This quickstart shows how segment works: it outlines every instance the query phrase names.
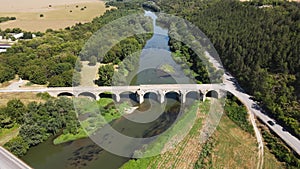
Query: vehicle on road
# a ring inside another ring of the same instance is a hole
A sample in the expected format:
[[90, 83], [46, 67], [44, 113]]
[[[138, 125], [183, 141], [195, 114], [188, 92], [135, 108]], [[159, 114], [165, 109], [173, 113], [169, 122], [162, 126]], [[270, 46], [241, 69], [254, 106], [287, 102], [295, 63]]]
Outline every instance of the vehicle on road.
[[266, 122], [272, 126], [276, 125], [275, 124], [273, 121], [270, 120]]

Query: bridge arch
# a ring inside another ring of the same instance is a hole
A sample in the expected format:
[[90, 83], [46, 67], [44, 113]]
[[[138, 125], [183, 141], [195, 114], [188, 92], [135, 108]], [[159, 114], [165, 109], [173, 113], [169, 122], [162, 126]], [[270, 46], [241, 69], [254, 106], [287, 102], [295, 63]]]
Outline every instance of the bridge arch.
[[123, 99], [129, 99], [135, 102], [137, 102], [138, 101], [137, 94], [133, 92], [129, 91], [126, 91], [119, 94], [120, 96], [121, 101]]
[[205, 95], [205, 97], [209, 97], [218, 99], [219, 97], [219, 93], [215, 90], [212, 90], [208, 91]]
[[195, 99], [199, 100], [201, 96], [201, 93], [198, 91], [191, 91], [187, 92], [185, 96], [186, 96], [186, 99]]
[[78, 93], [78, 97], [87, 97], [91, 98], [95, 100], [97, 100], [97, 96], [94, 94], [90, 92], [83, 92], [79, 94]]
[[69, 92], [63, 92], [58, 94], [57, 93], [57, 97], [74, 97], [75, 95], [73, 93]]
[[154, 101], [159, 101], [159, 98], [158, 93], [152, 91], [148, 91], [144, 94], [144, 98], [149, 99], [156, 100]]
[[168, 99], [169, 98], [170, 99], [174, 99], [178, 101], [180, 101], [181, 94], [179, 92], [175, 91], [170, 91], [166, 93], [165, 94], [165, 98]]
[[114, 100], [115, 102], [119, 102], [120, 101], [119, 98], [120, 100], [119, 94], [117, 94], [110, 92], [101, 92], [99, 95], [100, 99], [103, 98], [110, 98]]

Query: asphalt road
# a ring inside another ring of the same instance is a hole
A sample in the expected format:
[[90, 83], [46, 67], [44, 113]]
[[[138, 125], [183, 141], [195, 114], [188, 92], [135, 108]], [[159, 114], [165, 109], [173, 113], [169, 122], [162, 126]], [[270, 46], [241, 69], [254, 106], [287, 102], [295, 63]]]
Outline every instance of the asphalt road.
[[[275, 120], [264, 114], [262, 109], [251, 99], [251, 96], [245, 93], [241, 92], [241, 88], [235, 83], [228, 79], [232, 79], [232, 76], [225, 75], [226, 80], [225, 83], [225, 88], [227, 88], [229, 92], [230, 91], [245, 104], [252, 113], [256, 116], [272, 130], [288, 145], [296, 152], [300, 155], [300, 140], [295, 137], [288, 132], [284, 130], [284, 128], [278, 124], [276, 124]], [[268, 121], [271, 121], [275, 123], [273, 126], [268, 123]], [[234, 91], [233, 88], [237, 88]]]
[[[235, 95], [248, 109], [250, 111], [264, 123], [273, 131], [290, 147], [298, 154], [300, 155], [300, 140], [288, 132], [284, 130], [284, 128], [278, 124], [276, 124], [275, 120], [264, 114], [262, 109], [251, 99], [252, 97], [244, 92], [244, 91], [239, 85], [235, 78], [232, 76], [227, 72], [224, 76], [223, 82], [225, 85], [225, 89]], [[208, 56], [210, 60], [211, 63], [217, 68], [223, 69], [222, 65], [216, 60], [212, 57], [206, 51], [206, 56]], [[268, 121], [271, 121], [275, 123], [273, 126], [268, 123]]]

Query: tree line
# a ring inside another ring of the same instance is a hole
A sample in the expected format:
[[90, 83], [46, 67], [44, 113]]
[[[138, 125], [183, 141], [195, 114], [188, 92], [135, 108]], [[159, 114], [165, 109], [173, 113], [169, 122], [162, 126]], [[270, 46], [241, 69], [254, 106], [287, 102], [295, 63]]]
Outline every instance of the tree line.
[[5, 22], [11, 20], [16, 20], [16, 17], [0, 17], [0, 23]]

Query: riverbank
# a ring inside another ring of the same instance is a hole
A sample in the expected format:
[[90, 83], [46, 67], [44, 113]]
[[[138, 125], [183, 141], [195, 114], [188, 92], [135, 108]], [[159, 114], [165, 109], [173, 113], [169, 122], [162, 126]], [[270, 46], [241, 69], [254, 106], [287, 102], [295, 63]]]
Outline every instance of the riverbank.
[[[80, 122], [81, 126], [78, 130], [77, 134], [68, 133], [64, 134], [64, 133], [60, 135], [53, 140], [53, 144], [56, 145], [73, 141], [84, 138], [86, 138], [91, 134], [106, 124], [107, 124], [114, 120], [118, 119], [124, 114], [130, 114], [134, 112], [138, 107], [131, 107], [125, 102], [119, 105], [117, 109], [115, 107], [113, 99], [109, 98], [101, 98], [100, 100], [96, 102], [96, 105], [93, 101], [92, 103], [87, 101], [83, 103], [80, 103], [84, 106], [82, 107], [78, 107], [77, 110], [77, 114], [80, 113], [79, 117]], [[98, 114], [101, 113], [101, 114], [102, 115], [98, 116], [96, 114]], [[80, 118], [85, 118], [84, 120], [82, 119], [80, 120]], [[75, 101], [75, 105], [76, 103], [78, 101]], [[80, 117], [81, 114], [82, 117]], [[104, 117], [104, 122], [103, 120]]]
[[209, 141], [203, 144], [199, 143], [199, 137], [202, 130], [202, 127], [205, 122], [206, 115], [209, 110], [210, 106], [209, 102], [200, 103], [200, 104], [196, 122], [193, 126], [188, 135], [178, 144], [173, 144], [165, 145], [165, 142], [158, 141], [160, 148], [167, 147], [171, 145], [174, 146], [171, 150], [153, 157], [144, 158], [135, 160], [131, 160], [123, 165], [121, 169], [141, 168], [139, 169], [174, 168], [187, 168], [189, 169], [211, 167], [216, 168], [227, 166], [225, 167], [229, 168], [233, 166], [238, 168], [242, 166], [248, 168], [248, 167], [255, 168], [257, 159], [257, 148], [255, 138], [251, 133], [247, 132], [237, 124], [230, 119], [227, 115], [223, 116], [215, 132], [209, 140]]
[[[178, 121], [165, 133], [157, 138], [154, 142], [147, 146], [148, 152], [144, 153], [147, 158], [142, 158], [135, 160], [131, 160], [123, 165], [121, 169], [141, 168], [139, 169], [154, 168], [168, 168], [168, 166], [173, 164], [177, 162], [180, 163], [180, 168], [184, 168], [189, 165], [192, 159], [197, 160], [197, 151], [193, 151], [201, 147], [197, 144], [200, 142], [196, 140], [198, 140], [199, 130], [201, 130], [203, 124], [203, 120], [209, 109], [210, 104], [209, 101], [202, 103], [197, 102], [193, 104], [188, 111], [186, 111], [179, 121]], [[158, 155], [150, 157], [146, 156], [157, 153]], [[187, 132], [189, 133], [185, 136], [183, 132]], [[183, 161], [186, 164], [182, 164]], [[184, 136], [186, 137], [182, 138]]]

